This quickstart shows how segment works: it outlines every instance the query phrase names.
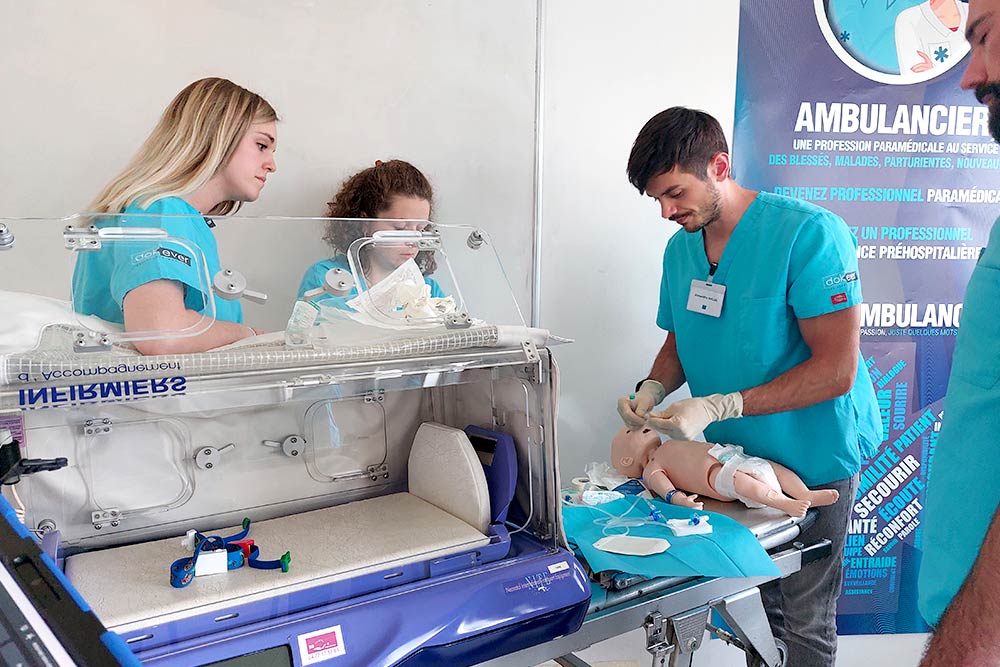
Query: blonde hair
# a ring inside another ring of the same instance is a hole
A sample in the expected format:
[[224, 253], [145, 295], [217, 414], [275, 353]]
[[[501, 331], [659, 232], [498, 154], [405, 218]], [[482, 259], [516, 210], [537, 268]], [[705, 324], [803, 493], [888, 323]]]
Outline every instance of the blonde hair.
[[[134, 203], [146, 207], [160, 199], [173, 196], [182, 197], [199, 189], [226, 166], [240, 141], [252, 124], [278, 120], [276, 112], [264, 98], [226, 79], [220, 78], [204, 78], [189, 84], [169, 104], [153, 131], [125, 169], [105, 187], [90, 206], [90, 211], [101, 213], [118, 213]], [[239, 209], [241, 203], [229, 200], [216, 205], [208, 214], [223, 215]]]

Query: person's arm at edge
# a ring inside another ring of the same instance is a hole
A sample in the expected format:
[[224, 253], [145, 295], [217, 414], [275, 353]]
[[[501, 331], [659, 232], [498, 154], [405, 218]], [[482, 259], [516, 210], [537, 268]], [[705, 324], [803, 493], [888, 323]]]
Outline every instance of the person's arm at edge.
[[[125, 295], [122, 305], [126, 331], [175, 331], [195, 326], [205, 315], [185, 308], [182, 286], [175, 281], [160, 279], [143, 284], [131, 290]], [[142, 355], [159, 355], [201, 352], [234, 342], [255, 335], [255, 331], [248, 326], [228, 321], [216, 320], [203, 332], [193, 336], [136, 341], [134, 346]]]
[[742, 391], [744, 416], [763, 415], [804, 408], [844, 395], [853, 387], [857, 374], [861, 311], [860, 305], [809, 318], [798, 320], [799, 329], [811, 353], [809, 358], [768, 382]]
[[998, 647], [1000, 643], [1000, 577], [995, 576], [1000, 560], [1000, 511], [996, 511], [975, 562], [967, 578], [945, 611], [927, 646], [920, 667], [975, 667], [981, 665], [996, 664]]
[[668, 395], [682, 386], [685, 382], [686, 378], [677, 353], [676, 340], [674, 332], [669, 332], [653, 363], [649, 377], [663, 385], [665, 392]]

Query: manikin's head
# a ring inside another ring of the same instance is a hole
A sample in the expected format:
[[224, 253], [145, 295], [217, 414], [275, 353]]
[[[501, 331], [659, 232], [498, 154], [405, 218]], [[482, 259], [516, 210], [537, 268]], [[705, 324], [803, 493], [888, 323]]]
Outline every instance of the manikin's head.
[[661, 444], [660, 437], [657, 432], [647, 428], [632, 430], [626, 427], [617, 433], [612, 442], [611, 452], [612, 466], [620, 473], [630, 478], [641, 478], [645, 467], [655, 451]]

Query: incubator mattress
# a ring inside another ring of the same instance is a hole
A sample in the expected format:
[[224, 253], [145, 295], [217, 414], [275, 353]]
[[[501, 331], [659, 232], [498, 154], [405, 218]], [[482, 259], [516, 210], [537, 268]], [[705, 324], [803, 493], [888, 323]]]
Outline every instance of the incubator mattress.
[[[260, 548], [262, 559], [278, 558], [286, 551], [292, 552], [289, 572], [243, 568], [222, 574], [196, 577], [187, 588], [173, 588], [169, 582], [169, 566], [174, 560], [192, 555], [181, 547], [179, 537], [79, 554], [65, 559], [65, 573], [107, 627], [123, 632], [272, 597], [369, 573], [472, 549], [488, 543], [490, 539], [465, 522], [415, 496], [404, 492], [252, 524], [250, 536]], [[209, 533], [227, 536], [239, 531], [235, 528]]]

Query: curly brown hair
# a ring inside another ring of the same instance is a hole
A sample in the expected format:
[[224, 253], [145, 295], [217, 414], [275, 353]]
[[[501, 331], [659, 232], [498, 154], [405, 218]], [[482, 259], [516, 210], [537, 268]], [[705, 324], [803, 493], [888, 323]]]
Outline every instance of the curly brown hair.
[[[392, 197], [399, 195], [424, 199], [433, 207], [433, 189], [427, 178], [413, 164], [400, 160], [391, 160], [384, 162], [376, 161], [375, 166], [364, 169], [347, 178], [341, 185], [333, 200], [328, 202], [326, 216], [332, 218], [377, 218], [392, 206]], [[346, 255], [351, 243], [365, 235], [364, 221], [356, 222], [328, 222], [323, 239], [334, 251], [335, 255]], [[420, 251], [414, 259], [423, 275], [430, 275], [437, 267], [433, 251]], [[361, 258], [364, 271], [368, 269], [367, 253], [363, 252]]]

